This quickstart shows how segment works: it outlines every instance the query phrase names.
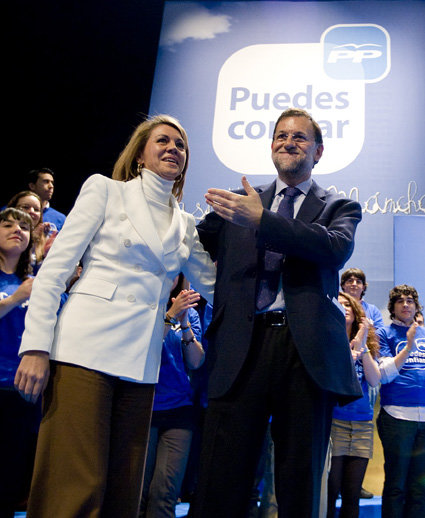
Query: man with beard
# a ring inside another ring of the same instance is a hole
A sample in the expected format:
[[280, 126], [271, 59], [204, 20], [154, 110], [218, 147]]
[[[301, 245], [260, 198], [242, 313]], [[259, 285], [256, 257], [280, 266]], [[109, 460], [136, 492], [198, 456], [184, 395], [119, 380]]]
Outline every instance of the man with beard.
[[241, 193], [209, 188], [205, 199], [214, 210], [197, 226], [201, 240], [217, 264], [217, 280], [212, 321], [208, 330], [209, 400], [205, 423], [199, 483], [193, 511], [195, 518], [245, 518], [262, 444], [269, 420], [275, 447], [275, 485], [280, 517], [314, 517], [318, 516], [321, 477], [328, 444], [333, 406], [337, 401], [344, 403], [358, 398], [362, 394], [354, 369], [346, 334], [344, 314], [338, 306], [338, 272], [353, 252], [355, 229], [362, 217], [359, 203], [321, 189], [311, 178], [312, 169], [322, 156], [323, 144], [320, 127], [305, 110], [289, 109], [282, 113], [275, 126], [272, 145], [272, 159], [279, 175], [272, 184], [254, 189], [243, 176]]

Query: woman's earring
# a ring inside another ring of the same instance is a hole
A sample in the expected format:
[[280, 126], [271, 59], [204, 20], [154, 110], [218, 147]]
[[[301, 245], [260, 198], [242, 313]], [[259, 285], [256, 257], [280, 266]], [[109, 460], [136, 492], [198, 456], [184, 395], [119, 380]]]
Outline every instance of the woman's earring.
[[140, 161], [137, 165], [137, 173], [140, 175], [142, 171], [143, 167], [143, 163], [140, 163]]

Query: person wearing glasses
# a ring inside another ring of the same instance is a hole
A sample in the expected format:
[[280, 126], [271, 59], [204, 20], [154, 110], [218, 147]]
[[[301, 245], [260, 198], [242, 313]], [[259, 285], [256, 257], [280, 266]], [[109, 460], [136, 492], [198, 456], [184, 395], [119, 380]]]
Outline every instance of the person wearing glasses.
[[[342, 291], [350, 295], [360, 303], [366, 316], [375, 329], [385, 326], [382, 315], [379, 309], [374, 305], [365, 301], [363, 297], [366, 292], [368, 285], [364, 271], [359, 268], [352, 267], [342, 272], [340, 284]], [[369, 385], [368, 390], [372, 408], [374, 407], [379, 391], [379, 385], [374, 387]], [[362, 486], [360, 494], [360, 498], [367, 499], [373, 498], [374, 494]]]
[[206, 411], [198, 488], [192, 515], [197, 518], [237, 518], [246, 516], [262, 446], [270, 418], [275, 451], [276, 496], [280, 515], [291, 517], [316, 517], [319, 510], [321, 479], [329, 438], [333, 408], [337, 400], [348, 402], [363, 396], [354, 367], [347, 336], [344, 315], [337, 301], [339, 280], [338, 273], [353, 252], [355, 228], [361, 219], [361, 207], [357, 202], [324, 190], [311, 177], [314, 165], [320, 160], [324, 148], [321, 128], [306, 111], [293, 108], [282, 112], [276, 123], [271, 144], [271, 155], [278, 174], [273, 183], [255, 189], [242, 177], [243, 190], [236, 192], [213, 188], [207, 190], [206, 201], [213, 209], [198, 226], [201, 241], [217, 263], [217, 277], [212, 320], [207, 332], [209, 346], [207, 356], [209, 401]]

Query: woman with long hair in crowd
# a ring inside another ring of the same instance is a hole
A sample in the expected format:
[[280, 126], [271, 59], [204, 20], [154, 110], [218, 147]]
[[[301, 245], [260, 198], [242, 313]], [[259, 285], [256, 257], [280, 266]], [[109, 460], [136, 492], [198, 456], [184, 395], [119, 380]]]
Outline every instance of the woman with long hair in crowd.
[[358, 301], [348, 294], [340, 292], [338, 300], [345, 310], [346, 327], [356, 371], [363, 390], [363, 397], [342, 407], [336, 406], [334, 410], [331, 431], [332, 454], [331, 461], [331, 468], [328, 481], [328, 505], [327, 518], [334, 518], [337, 496], [341, 493], [341, 501], [340, 518], [353, 518], [358, 517], [361, 486], [368, 463], [373, 453], [373, 406], [370, 401], [368, 386], [378, 386], [380, 379], [380, 373], [377, 361], [379, 347], [375, 332]]
[[28, 496], [33, 464], [38, 427], [41, 415], [39, 406], [24, 401], [14, 389], [14, 377], [20, 361], [18, 353], [24, 328], [24, 321], [33, 282], [31, 275], [30, 259], [32, 246], [32, 223], [29, 215], [14, 208], [8, 208], [0, 212], [0, 423], [0, 517], [5, 518], [13, 518], [15, 510], [25, 503]]
[[50, 247], [57, 232], [50, 232], [50, 223], [44, 223], [42, 213], [42, 202], [37, 193], [28, 190], [17, 193], [8, 202], [7, 207], [13, 207], [28, 213], [32, 221], [33, 230], [32, 234], [33, 238], [33, 245], [31, 251], [31, 259], [32, 273], [35, 275], [38, 271]]

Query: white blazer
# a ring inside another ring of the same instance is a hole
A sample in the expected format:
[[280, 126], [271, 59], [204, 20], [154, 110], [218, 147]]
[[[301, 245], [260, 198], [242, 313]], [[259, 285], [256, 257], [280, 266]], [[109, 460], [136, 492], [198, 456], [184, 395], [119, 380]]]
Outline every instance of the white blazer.
[[[193, 216], [182, 211], [173, 195], [172, 222], [162, 242], [156, 232], [143, 191], [143, 182], [140, 176], [128, 182], [115, 181], [98, 174], [90, 177], [84, 184], [73, 208], [34, 281], [19, 354], [32, 350], [49, 351], [51, 359], [78, 365], [113, 375], [147, 383], [156, 383], [160, 364], [165, 312], [173, 280], [181, 270], [192, 284], [208, 301], [212, 302], [216, 271], [211, 259], [200, 243]], [[81, 258], [83, 265], [81, 277], [71, 289], [69, 297], [57, 318], [60, 296], [66, 290], [66, 283]]]

